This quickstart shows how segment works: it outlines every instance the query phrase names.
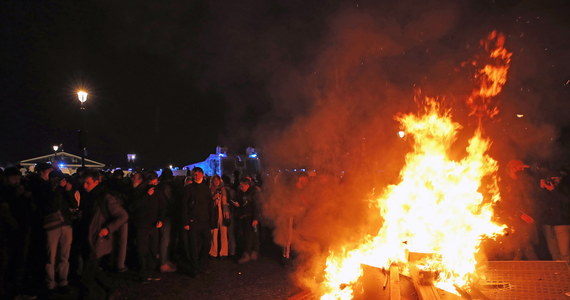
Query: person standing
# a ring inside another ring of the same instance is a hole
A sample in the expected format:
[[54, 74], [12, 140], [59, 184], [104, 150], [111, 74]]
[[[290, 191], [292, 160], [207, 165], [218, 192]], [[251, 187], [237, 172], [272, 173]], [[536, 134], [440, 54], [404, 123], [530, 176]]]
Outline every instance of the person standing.
[[107, 294], [114, 286], [113, 282], [107, 276], [100, 267], [100, 262], [101, 258], [111, 253], [113, 246], [113, 233], [117, 231], [128, 219], [128, 215], [121, 205], [119, 199], [114, 195], [106, 191], [100, 184], [101, 179], [98, 171], [90, 169], [86, 169], [83, 175], [84, 179], [85, 198], [80, 202], [90, 204], [83, 212], [83, 217], [88, 227], [87, 234], [84, 238], [84, 243], [88, 244], [89, 246], [81, 281], [80, 299], [99, 299], [106, 298]]
[[135, 229], [138, 259], [139, 263], [139, 272], [143, 280], [158, 280], [161, 278], [156, 276], [155, 272], [158, 253], [159, 242], [158, 237], [158, 230], [163, 227], [164, 211], [164, 198], [162, 192], [158, 190], [158, 175], [154, 172], [147, 172], [145, 175], [145, 182], [143, 186], [145, 191], [141, 196], [133, 201], [132, 220], [135, 225]]
[[203, 169], [196, 167], [192, 169], [193, 175], [193, 182], [185, 186], [183, 201], [182, 200], [184, 229], [188, 232], [189, 240], [187, 252], [191, 262], [192, 272], [192, 276], [196, 276], [202, 273], [207, 273], [208, 263], [208, 256], [210, 248], [211, 233], [210, 230], [213, 226], [214, 215], [209, 185], [205, 181]]
[[287, 219], [287, 239], [286, 239], [282, 254], [282, 263], [285, 265], [291, 265], [291, 255], [292, 245], [295, 239], [295, 223], [304, 216], [306, 207], [308, 203], [307, 186], [309, 182], [309, 178], [307, 172], [300, 172], [297, 177], [293, 189], [292, 198], [292, 205], [289, 211], [285, 213], [290, 216]]
[[[46, 247], [48, 260], [45, 267], [46, 273], [46, 282], [48, 290], [52, 291], [58, 286], [63, 292], [68, 293], [69, 256], [73, 237], [71, 224], [72, 224], [71, 210], [78, 208], [77, 203], [73, 197], [72, 192], [72, 186], [60, 171], [55, 171], [51, 173], [54, 186], [53, 196], [49, 205], [47, 218], [50, 220], [43, 224], [46, 231], [47, 242]], [[57, 268], [58, 282], [56, 280], [56, 270]]]
[[540, 180], [541, 195], [542, 227], [549, 251], [553, 260], [562, 260], [570, 262], [570, 210], [569, 212], [570, 205], [568, 196], [564, 194], [567, 190], [568, 186], [568, 178], [559, 173], [557, 174], [552, 174]]
[[209, 256], [223, 258], [228, 256], [228, 226], [230, 221], [230, 215], [226, 190], [221, 179], [217, 174], [211, 177], [210, 188], [215, 214], [214, 216], [216, 227], [211, 230], [212, 234], [212, 241]]
[[249, 179], [242, 179], [237, 192], [236, 210], [238, 223], [238, 239], [241, 251], [241, 257], [237, 262], [241, 264], [254, 260], [257, 260], [260, 246], [259, 237], [259, 213], [258, 209], [259, 203], [257, 190]]
[[158, 188], [159, 192], [162, 194], [163, 200], [162, 226], [159, 230], [160, 236], [159, 242], [160, 270], [162, 273], [175, 272], [177, 269], [175, 265], [170, 261], [172, 233], [173, 218], [177, 211], [176, 199], [173, 176], [172, 170], [168, 168], [163, 170], [159, 179]]
[[509, 235], [509, 242], [504, 244], [510, 248], [505, 249], [507, 255], [512, 255], [512, 257], [507, 257], [513, 260], [520, 260], [524, 257], [528, 260], [539, 260], [533, 246], [538, 243], [538, 234], [536, 224], [537, 215], [535, 201], [536, 191], [539, 186], [538, 180], [536, 180], [529, 175], [527, 169], [530, 167], [519, 160], [512, 160], [508, 162], [504, 171], [500, 186], [501, 190], [502, 201], [497, 204], [500, 212], [506, 224], [512, 231]]

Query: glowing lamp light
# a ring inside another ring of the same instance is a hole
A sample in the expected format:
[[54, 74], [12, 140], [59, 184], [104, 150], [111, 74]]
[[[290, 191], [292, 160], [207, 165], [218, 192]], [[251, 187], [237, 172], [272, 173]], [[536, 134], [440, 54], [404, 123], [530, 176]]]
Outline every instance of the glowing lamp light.
[[524, 114], [516, 114], [516, 117], [519, 118], [523, 118], [524, 116]]
[[82, 90], [81, 90], [77, 92], [78, 98], [81, 103], [82, 103], [86, 102], [88, 94], [88, 93]]
[[405, 132], [403, 130], [399, 130], [401, 131], [398, 131], [398, 135], [400, 138], [404, 138], [405, 136]]
[[248, 156], [251, 158], [257, 158], [257, 154], [255, 153], [251, 154]]
[[173, 169], [173, 165], [169, 165], [169, 169], [173, 170], [171, 169]]
[[57, 166], [61, 169], [65, 167], [66, 166], [62, 163], [61, 163]]
[[57, 152], [59, 148], [59, 146], [57, 145], [55, 145], [51, 148], [53, 148], [54, 152]]

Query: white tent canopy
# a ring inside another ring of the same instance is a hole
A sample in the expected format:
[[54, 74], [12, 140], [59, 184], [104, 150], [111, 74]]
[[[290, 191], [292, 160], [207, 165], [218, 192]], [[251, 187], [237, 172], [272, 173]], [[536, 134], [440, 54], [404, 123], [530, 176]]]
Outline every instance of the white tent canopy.
[[[31, 170], [39, 163], [45, 162], [57, 165], [57, 167], [65, 173], [71, 173], [81, 166], [81, 157], [76, 155], [62, 151], [59, 152], [41, 156], [20, 161], [20, 165], [27, 168]], [[99, 169], [105, 168], [105, 164], [92, 160], [85, 158], [85, 167]]]

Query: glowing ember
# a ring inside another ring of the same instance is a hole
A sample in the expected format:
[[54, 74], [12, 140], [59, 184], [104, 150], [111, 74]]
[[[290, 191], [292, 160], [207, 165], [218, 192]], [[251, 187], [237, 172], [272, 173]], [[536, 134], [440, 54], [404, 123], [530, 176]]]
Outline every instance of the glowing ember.
[[[409, 274], [411, 268], [438, 272], [439, 276], [434, 284], [440, 288], [456, 294], [455, 286], [465, 287], [476, 278], [477, 255], [483, 237], [495, 237], [504, 232], [505, 226], [494, 223], [492, 206], [499, 198], [495, 175], [498, 168], [497, 162], [487, 154], [491, 142], [483, 138], [481, 130], [477, 129], [469, 141], [464, 158], [458, 161], [450, 159], [448, 155], [461, 126], [453, 121], [449, 110], [443, 110], [435, 99], [428, 98], [423, 112], [416, 114], [408, 114], [397, 117], [404, 132], [413, 139], [413, 151], [406, 155], [406, 163], [400, 174], [400, 183], [386, 187], [383, 195], [376, 200], [383, 223], [377, 235], [366, 237], [358, 246], [331, 253], [327, 260], [325, 280], [322, 287], [322, 299], [349, 299], [354, 297], [353, 288], [362, 274], [361, 264], [387, 268], [392, 264], [398, 264], [403, 274]], [[497, 47], [491, 51], [491, 58], [507, 64], [486, 65], [478, 74], [481, 85], [467, 103], [478, 112], [484, 112], [491, 117], [499, 111], [495, 108], [490, 109], [490, 98], [498, 94], [505, 83], [510, 55], [503, 47], [505, 38], [494, 31], [489, 37], [489, 41], [494, 41]], [[425, 258], [411, 263], [409, 259], [410, 252], [429, 253]], [[483, 178], [489, 185], [483, 186]]]

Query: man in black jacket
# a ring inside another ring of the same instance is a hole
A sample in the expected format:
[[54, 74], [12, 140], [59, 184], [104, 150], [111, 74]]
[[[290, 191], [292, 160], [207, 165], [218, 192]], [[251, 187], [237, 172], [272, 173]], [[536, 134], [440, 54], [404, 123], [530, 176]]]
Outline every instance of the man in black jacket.
[[105, 190], [100, 184], [101, 178], [97, 171], [88, 169], [84, 174], [84, 188], [86, 192], [80, 201], [80, 208], [83, 208], [83, 224], [88, 227], [83, 230], [88, 234], [83, 237], [85, 242], [89, 245], [89, 252], [82, 275], [82, 289], [80, 295], [80, 299], [100, 299], [105, 298], [106, 294], [114, 287], [113, 283], [99, 267], [99, 262], [102, 257], [111, 253], [113, 246], [113, 233], [128, 221], [128, 214], [121, 205], [119, 199], [114, 195]]
[[208, 255], [211, 241], [211, 232], [213, 217], [213, 202], [210, 194], [210, 190], [208, 185], [204, 178], [204, 173], [201, 168], [196, 167], [192, 170], [194, 179], [192, 183], [186, 186], [182, 203], [183, 207], [183, 216], [182, 218], [185, 230], [188, 231], [189, 239], [189, 243], [187, 252], [190, 257], [193, 276], [207, 272]]
[[236, 212], [238, 223], [238, 243], [241, 249], [242, 255], [238, 262], [240, 264], [248, 262], [251, 260], [257, 260], [260, 246], [258, 227], [259, 225], [259, 196], [258, 189], [254, 186], [250, 179], [242, 179], [239, 186], [236, 196]]
[[132, 221], [135, 225], [135, 229], [140, 276], [144, 280], [158, 280], [159, 278], [154, 273], [156, 266], [156, 258], [158, 254], [158, 229], [162, 227], [165, 212], [164, 197], [162, 191], [157, 189], [158, 179], [156, 172], [149, 172], [145, 174], [145, 182], [143, 186], [144, 193], [138, 195], [132, 204]]

